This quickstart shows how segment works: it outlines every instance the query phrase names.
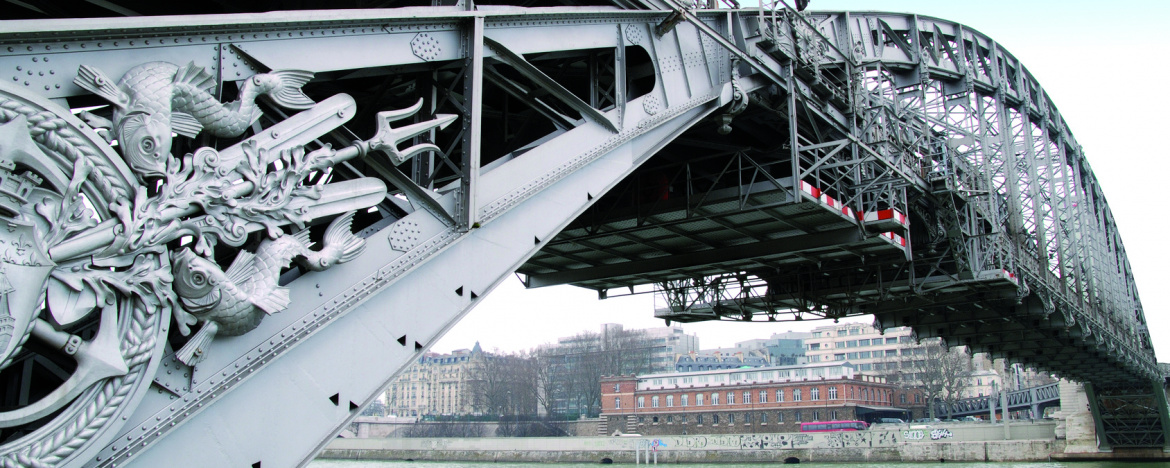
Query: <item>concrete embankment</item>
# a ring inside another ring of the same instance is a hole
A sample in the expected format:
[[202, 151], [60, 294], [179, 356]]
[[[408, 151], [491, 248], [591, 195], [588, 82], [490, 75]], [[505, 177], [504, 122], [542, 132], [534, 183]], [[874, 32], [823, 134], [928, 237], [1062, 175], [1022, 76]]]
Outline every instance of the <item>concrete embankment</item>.
[[1055, 440], [1053, 423], [1015, 424], [1010, 427], [1010, 438], [1005, 440], [1002, 425], [961, 425], [920, 428], [883, 428], [857, 432], [813, 433], [786, 433], [633, 437], [486, 438], [426, 438], [336, 439], [321, 453], [320, 458], [500, 462], [597, 462], [609, 459], [616, 463], [634, 463], [636, 450], [663, 463], [726, 463], [781, 462], [791, 459], [808, 462], [988, 461], [996, 462], [1049, 460], [1051, 454], [1063, 452], [1064, 440]]

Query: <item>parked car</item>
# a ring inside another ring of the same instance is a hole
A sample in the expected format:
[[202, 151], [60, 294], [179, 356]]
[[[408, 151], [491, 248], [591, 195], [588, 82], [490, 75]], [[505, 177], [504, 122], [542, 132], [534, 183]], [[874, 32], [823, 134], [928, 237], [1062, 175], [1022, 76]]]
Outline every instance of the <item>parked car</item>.
[[904, 423], [904, 421], [898, 418], [880, 418], [879, 421], [881, 423], [885, 423], [900, 424]]
[[964, 416], [961, 420], [961, 421], [966, 422], [978, 422], [982, 420], [974, 416]]
[[918, 423], [926, 423], [943, 422], [938, 418], [921, 418], [913, 420], [913, 422]]

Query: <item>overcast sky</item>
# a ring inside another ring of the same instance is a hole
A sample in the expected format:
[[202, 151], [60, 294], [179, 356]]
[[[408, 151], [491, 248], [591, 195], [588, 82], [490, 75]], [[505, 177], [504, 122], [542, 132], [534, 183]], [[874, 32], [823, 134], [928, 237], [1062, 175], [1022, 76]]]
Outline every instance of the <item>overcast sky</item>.
[[[810, 10], [869, 10], [909, 12], [960, 22], [991, 37], [1018, 58], [1048, 92], [1085, 151], [1114, 214], [1133, 268], [1159, 361], [1170, 361], [1170, 289], [1167, 285], [1167, 253], [1165, 235], [1170, 208], [1161, 204], [1170, 171], [1165, 140], [1170, 99], [1164, 85], [1170, 74], [1170, 39], [1165, 31], [1170, 2], [1143, 1], [911, 1], [811, 0]], [[525, 349], [585, 330], [597, 330], [602, 323], [621, 323], [631, 328], [663, 326], [663, 321], [653, 319], [654, 298], [646, 295], [599, 301], [594, 291], [569, 286], [526, 290], [512, 277], [491, 294], [432, 348], [439, 353], [471, 346], [478, 340], [485, 350], [498, 349], [508, 351]], [[829, 321], [790, 323], [700, 323], [683, 325], [688, 333], [698, 333], [703, 348], [719, 347], [788, 330], [807, 330]], [[849, 321], [872, 322], [872, 317], [857, 317]]]

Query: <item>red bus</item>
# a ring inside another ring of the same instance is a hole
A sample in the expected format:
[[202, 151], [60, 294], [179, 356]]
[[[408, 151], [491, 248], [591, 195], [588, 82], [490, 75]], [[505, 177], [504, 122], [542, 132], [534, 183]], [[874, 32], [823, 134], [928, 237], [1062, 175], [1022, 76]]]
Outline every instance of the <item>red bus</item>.
[[824, 422], [809, 422], [801, 423], [801, 432], [824, 432], [851, 431], [867, 430], [868, 424], [862, 421], [826, 421]]

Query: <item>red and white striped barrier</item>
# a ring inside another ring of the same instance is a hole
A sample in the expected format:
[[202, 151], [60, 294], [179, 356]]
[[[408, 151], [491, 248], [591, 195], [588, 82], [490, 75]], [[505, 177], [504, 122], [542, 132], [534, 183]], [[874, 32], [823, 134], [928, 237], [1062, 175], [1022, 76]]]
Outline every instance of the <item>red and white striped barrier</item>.
[[907, 247], [907, 241], [901, 236], [892, 232], [884, 232], [879, 235], [884, 238], [888, 241], [903, 248]]
[[894, 209], [887, 209], [864, 213], [863, 217], [866, 227], [872, 231], [877, 231], [881, 232], [888, 231], [902, 231], [906, 229], [909, 221], [906, 215]]
[[998, 270], [988, 270], [980, 272], [979, 277], [981, 279], [1001, 279], [1009, 281], [1014, 284], [1019, 285], [1019, 278], [1014, 273], [1001, 269]]
[[821, 191], [817, 188], [812, 186], [808, 183], [801, 180], [799, 183], [801, 191], [809, 196], [814, 199], [818, 199], [821, 195]]

